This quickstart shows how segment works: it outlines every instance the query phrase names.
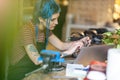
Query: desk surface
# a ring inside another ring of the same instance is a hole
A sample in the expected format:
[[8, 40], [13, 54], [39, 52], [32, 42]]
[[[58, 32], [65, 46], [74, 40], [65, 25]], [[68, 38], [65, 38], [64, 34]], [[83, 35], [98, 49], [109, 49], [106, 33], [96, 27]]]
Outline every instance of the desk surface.
[[[55, 79], [57, 78], [53, 78], [53, 76], [65, 76], [65, 68], [64, 70], [56, 72], [52, 72], [47, 74], [44, 74], [40, 72], [35, 73], [30, 75], [31, 76], [25, 77], [25, 79], [23, 80], [74, 80], [76, 79], [71, 79], [61, 78]], [[66, 58], [66, 60], [73, 60], [73, 58]], [[104, 50], [105, 49], [101, 50], [100, 52]], [[91, 57], [93, 57], [92, 55]], [[80, 61], [79, 59], [78, 61]], [[98, 55], [98, 54], [97, 53], [97, 55]], [[94, 57], [95, 57], [95, 56], [94, 55]], [[85, 57], [85, 59], [86, 59], [86, 58]]]
[[[23, 79], [24, 80], [75, 80], [75, 79], [61, 78], [56, 79], [58, 78], [52, 78], [55, 76], [59, 76], [64, 77], [65, 75], [65, 70], [67, 69], [65, 69], [61, 71], [51, 72], [47, 74], [42, 73], [39, 71], [28, 76]], [[72, 63], [74, 58], [68, 57], [64, 58], [66, 59], [68, 63]], [[64, 65], [65, 65], [65, 64], [64, 63]]]
[[[58, 72], [52, 72], [47, 74], [44, 74], [40, 72], [36, 72], [36, 73], [32, 74], [29, 76], [24, 78], [23, 80], [71, 80], [71, 79], [67, 79], [67, 78], [58, 78], [58, 79], [57, 78], [53, 78], [53, 76], [65, 76], [65, 70], [59, 71]], [[72, 80], [73, 80], [73, 79]]]

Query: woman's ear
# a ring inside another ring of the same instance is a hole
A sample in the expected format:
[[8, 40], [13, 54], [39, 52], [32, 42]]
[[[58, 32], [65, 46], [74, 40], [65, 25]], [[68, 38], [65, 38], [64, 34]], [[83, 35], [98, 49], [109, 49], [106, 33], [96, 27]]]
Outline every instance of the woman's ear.
[[40, 17], [39, 18], [40, 23], [43, 23], [44, 21], [44, 19]]
[[44, 18], [40, 17], [39, 18], [40, 24], [44, 25], [45, 27], [46, 25], [46, 20]]

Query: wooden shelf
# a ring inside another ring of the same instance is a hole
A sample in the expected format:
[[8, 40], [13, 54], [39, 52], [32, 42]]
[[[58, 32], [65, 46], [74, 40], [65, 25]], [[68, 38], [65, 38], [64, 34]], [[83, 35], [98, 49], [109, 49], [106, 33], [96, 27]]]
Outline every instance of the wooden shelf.
[[[69, 24], [67, 25], [66, 34], [66, 41], [69, 39], [71, 32], [75, 31], [80, 31], [78, 32], [88, 30], [90, 28], [105, 28], [103, 26], [92, 25], [88, 25], [76, 24]], [[107, 30], [110, 31], [114, 31], [115, 30], [114, 26], [113, 28], [110, 28], [106, 27]], [[72, 31], [72, 30], [73, 30], [74, 31]]]
[[[114, 0], [89, 0], [91, 1], [87, 0], [70, 0], [68, 8], [68, 13], [66, 19], [67, 17], [66, 22], [66, 31], [65, 40], [67, 40], [70, 36], [71, 30], [74, 29], [74, 30], [76, 29], [82, 31], [80, 30], [85, 30], [91, 28], [99, 28], [103, 26], [107, 21], [111, 21], [112, 23], [112, 12], [109, 12], [108, 9], [113, 10], [114, 2]], [[95, 7], [96, 6], [98, 7]]]

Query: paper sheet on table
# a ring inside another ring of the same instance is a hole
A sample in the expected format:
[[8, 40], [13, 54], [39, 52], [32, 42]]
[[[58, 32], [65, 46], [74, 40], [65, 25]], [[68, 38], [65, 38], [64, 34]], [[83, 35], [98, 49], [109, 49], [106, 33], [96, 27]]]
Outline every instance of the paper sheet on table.
[[79, 64], [67, 64], [66, 71], [66, 76], [79, 78], [79, 80], [82, 79], [80, 80], [84, 80], [83, 79], [86, 75], [87, 74], [87, 70], [89, 67], [90, 66], [84, 67], [83, 65]]

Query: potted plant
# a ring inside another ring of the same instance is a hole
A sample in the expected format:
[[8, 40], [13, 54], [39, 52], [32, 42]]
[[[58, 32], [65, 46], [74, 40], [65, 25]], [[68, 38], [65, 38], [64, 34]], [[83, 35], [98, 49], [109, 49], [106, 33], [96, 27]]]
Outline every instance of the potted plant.
[[111, 32], [107, 32], [103, 33], [103, 37], [102, 41], [104, 44], [111, 45], [115, 45], [115, 48], [120, 48], [120, 29], [116, 29], [115, 31]]

